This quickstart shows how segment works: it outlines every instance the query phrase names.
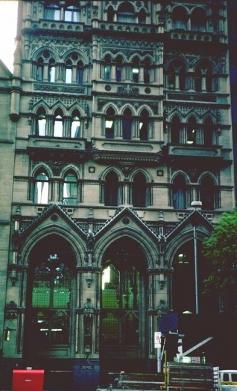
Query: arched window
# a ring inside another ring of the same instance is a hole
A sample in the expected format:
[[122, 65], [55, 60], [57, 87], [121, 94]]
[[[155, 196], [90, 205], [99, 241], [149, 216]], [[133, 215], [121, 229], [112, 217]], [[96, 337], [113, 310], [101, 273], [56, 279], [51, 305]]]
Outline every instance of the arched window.
[[29, 271], [28, 302], [26, 316], [26, 335], [24, 348], [28, 357], [40, 357], [55, 353], [56, 348], [62, 355], [69, 348], [70, 338], [70, 314], [73, 298], [73, 287], [74, 267], [73, 263], [74, 259], [74, 255], [68, 243], [61, 237], [54, 235], [50, 235], [38, 242], [31, 252], [30, 257]]
[[65, 77], [65, 82], [69, 84], [72, 83], [72, 64], [71, 60], [67, 60], [66, 62]]
[[207, 118], [204, 123], [204, 145], [209, 146], [211, 146], [213, 143], [213, 132], [214, 126], [212, 121], [211, 118]]
[[63, 117], [61, 111], [57, 111], [54, 118], [54, 129], [53, 133], [54, 137], [63, 137]]
[[37, 60], [36, 67], [36, 80], [39, 81], [43, 81], [43, 77], [44, 63], [43, 59], [41, 57]]
[[63, 204], [70, 205], [76, 205], [78, 200], [78, 189], [77, 178], [73, 172], [68, 172], [64, 179], [63, 186]]
[[168, 69], [167, 76], [167, 87], [170, 89], [175, 89], [176, 85], [176, 81], [174, 65], [172, 64], [171, 64]]
[[173, 207], [176, 209], [185, 209], [186, 207], [186, 200], [187, 194], [186, 183], [184, 178], [183, 175], [178, 175], [175, 179], [173, 183], [172, 190], [172, 195]]
[[145, 207], [146, 205], [146, 201], [147, 185], [145, 177], [142, 173], [137, 173], [134, 178], [132, 186], [132, 203], [134, 207]]
[[114, 129], [115, 117], [115, 113], [113, 108], [108, 108], [107, 113], [106, 111], [105, 126], [105, 137], [109, 139], [115, 138], [114, 137]]
[[55, 82], [56, 78], [56, 66], [55, 61], [54, 59], [50, 59], [49, 61], [48, 68], [48, 81], [51, 82]]
[[45, 136], [46, 134], [46, 117], [44, 109], [43, 110], [42, 108], [38, 110], [37, 115], [37, 135], [41, 136]]
[[59, 21], [60, 19], [60, 8], [58, 2], [54, 1], [51, 1], [46, 4], [44, 11], [44, 17], [45, 19]]
[[183, 30], [187, 30], [187, 24], [188, 18], [186, 10], [182, 7], [176, 7], [173, 12], [172, 18], [173, 22], [173, 27], [174, 29]]
[[104, 186], [104, 202], [105, 206], [117, 206], [118, 204], [118, 198], [119, 184], [117, 175], [113, 172], [111, 172], [106, 176]]
[[72, 5], [65, 8], [64, 19], [67, 22], [79, 22], [80, 16], [79, 8], [75, 6]]
[[41, 171], [43, 172], [39, 172], [35, 178], [34, 200], [35, 203], [42, 204], [47, 204], [48, 202], [49, 190], [49, 186], [48, 177], [45, 172]]
[[196, 8], [192, 13], [191, 18], [191, 29], [194, 31], [200, 31], [204, 32], [206, 29], [206, 14], [204, 10], [200, 8]]
[[107, 14], [107, 18], [108, 22], [112, 22], [110, 23], [114, 22], [115, 11], [114, 10], [112, 6], [111, 5], [108, 9]]
[[81, 85], [83, 84], [83, 80], [84, 66], [82, 62], [83, 61], [79, 61], [77, 65], [76, 74], [76, 80], [77, 84]]
[[202, 202], [202, 208], [206, 210], [213, 210], [215, 207], [215, 186], [213, 180], [213, 179], [208, 176], [204, 176], [201, 180], [200, 185], [200, 199]]
[[116, 70], [115, 68], [116, 74], [116, 81], [118, 81], [118, 82], [122, 80], [122, 72], [123, 60], [121, 56], [118, 56], [116, 59]]
[[140, 117], [139, 122], [139, 134], [140, 140], [146, 141], [148, 140], [149, 132], [149, 113], [145, 110], [143, 110]]
[[193, 117], [192, 117], [188, 120], [187, 129], [187, 136], [186, 143], [189, 144], [195, 144], [196, 142], [196, 134], [197, 126], [196, 119]]
[[133, 60], [132, 67], [132, 80], [134, 83], [138, 83], [139, 81], [139, 60], [138, 58], [134, 58]]
[[111, 57], [108, 55], [106, 55], [104, 61], [104, 80], [109, 81], [111, 80]]
[[181, 125], [180, 120], [178, 116], [176, 116], [172, 119], [171, 126], [171, 143], [174, 144], [179, 144], [180, 142], [181, 136], [180, 131], [181, 133]]
[[146, 22], [146, 13], [144, 9], [143, 9], [139, 12], [138, 17], [138, 23], [145, 24]]
[[118, 7], [117, 18], [118, 22], [127, 23], [135, 23], [136, 21], [136, 14], [135, 16], [133, 5], [129, 2], [124, 2]]
[[185, 90], [186, 86], [186, 73], [185, 66], [182, 62], [178, 61], [176, 62], [174, 62], [169, 65], [167, 79], [168, 84], [168, 88], [173, 89], [181, 90]]
[[151, 79], [151, 71], [150, 67], [151, 67], [150, 63], [150, 59], [145, 59], [144, 64], [144, 83], [146, 83], [146, 84], [150, 83]]
[[132, 114], [130, 110], [130, 109], [127, 108], [124, 112], [122, 120], [122, 127], [123, 139], [126, 140], [130, 140], [132, 135]]
[[72, 118], [71, 127], [70, 137], [73, 138], [80, 138], [81, 136], [81, 123], [80, 118], [78, 113], [74, 113]]

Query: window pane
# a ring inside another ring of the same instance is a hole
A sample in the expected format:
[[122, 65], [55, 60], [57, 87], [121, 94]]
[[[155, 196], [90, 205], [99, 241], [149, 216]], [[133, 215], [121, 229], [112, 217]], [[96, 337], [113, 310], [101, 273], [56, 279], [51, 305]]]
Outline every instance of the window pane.
[[139, 80], [139, 68], [135, 67], [133, 68], [132, 69], [132, 79], [134, 82], [138, 82]]
[[55, 66], [49, 66], [49, 76], [48, 78], [50, 82], [55, 82], [56, 69]]
[[76, 73], [77, 82], [78, 84], [82, 84], [83, 82], [83, 66], [82, 68], [81, 66], [77, 68], [77, 75]]
[[118, 17], [118, 22], [127, 23], [135, 23], [136, 21], [136, 16], [134, 14], [128, 13], [118, 13], [117, 19]]
[[54, 123], [54, 137], [62, 137], [63, 135], [63, 121], [61, 116], [57, 116]]
[[37, 81], [42, 81], [43, 79], [43, 65], [37, 65], [36, 76]]
[[144, 68], [144, 81], [145, 83], [149, 83], [150, 81], [150, 70], [148, 68]]
[[65, 79], [66, 83], [72, 83], [72, 68], [66, 68], [66, 81]]
[[41, 181], [37, 181], [35, 187], [35, 202], [41, 204], [47, 204], [48, 202], [48, 182]]
[[123, 135], [123, 139], [125, 139], [130, 140], [131, 139], [132, 125], [132, 118], [129, 116], [122, 118]]
[[139, 126], [140, 136], [140, 140], [146, 141], [147, 139], [148, 141], [148, 115], [147, 117], [143, 117], [140, 119]]
[[105, 124], [105, 137], [108, 138], [113, 138], [114, 136], [114, 121], [109, 119], [106, 119]]
[[63, 203], [68, 205], [71, 204], [75, 205], [77, 203], [78, 193], [78, 188], [77, 179], [74, 174], [68, 174], [65, 178], [65, 180], [63, 186]]
[[65, 11], [64, 20], [70, 22], [79, 22], [79, 10], [76, 8], [72, 6], [68, 7], [67, 8]]
[[110, 206], [116, 206], [118, 203], [118, 191], [119, 187], [118, 178], [116, 174], [115, 173], [111, 173], [107, 175], [106, 180], [104, 186], [104, 201], [105, 205]]
[[77, 185], [78, 184], [74, 183], [65, 182], [63, 188], [63, 197], [66, 198], [77, 198]]
[[49, 281], [44, 281], [36, 280], [38, 281], [34, 281], [34, 284], [32, 292], [32, 307], [37, 307], [41, 308], [45, 307], [49, 307], [50, 301], [50, 285]]
[[46, 119], [44, 118], [39, 118], [38, 121], [38, 132], [39, 136], [45, 136], [46, 134]]
[[57, 5], [50, 5], [52, 6], [48, 6], [45, 10], [45, 18], [50, 20], [54, 20], [56, 21], [60, 20], [60, 10]]
[[65, 21], [70, 21], [68, 22], [73, 21], [73, 14], [71, 10], [66, 10], [65, 13]]
[[109, 65], [105, 65], [104, 70], [104, 79], [106, 80], [110, 80], [111, 76], [111, 66]]
[[79, 119], [75, 119], [72, 121], [71, 128], [71, 138], [79, 138], [81, 137], [80, 130], [80, 121]]
[[116, 66], [116, 81], [121, 81], [122, 77], [122, 67], [120, 66]]

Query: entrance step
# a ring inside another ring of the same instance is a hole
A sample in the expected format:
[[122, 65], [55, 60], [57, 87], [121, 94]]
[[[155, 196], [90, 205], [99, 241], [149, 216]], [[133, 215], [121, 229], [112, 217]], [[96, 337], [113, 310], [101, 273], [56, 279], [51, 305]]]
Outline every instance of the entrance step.
[[122, 389], [126, 389], [127, 391], [131, 390], [135, 391], [140, 390], [138, 391], [144, 390], [149, 391], [164, 390], [164, 381], [163, 374], [147, 373], [129, 373], [121, 372], [117, 376], [115, 374], [113, 383], [106, 388], [97, 388], [97, 391], [119, 391]]

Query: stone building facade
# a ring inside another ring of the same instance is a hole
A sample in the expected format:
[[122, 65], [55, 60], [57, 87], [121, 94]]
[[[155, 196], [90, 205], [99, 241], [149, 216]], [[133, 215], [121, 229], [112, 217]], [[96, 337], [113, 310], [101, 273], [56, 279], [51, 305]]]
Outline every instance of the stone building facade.
[[200, 286], [207, 270], [201, 251], [201, 243], [210, 233], [221, 213], [234, 208], [233, 150], [230, 106], [227, 19], [226, 1], [182, 0], [118, 1], [19, 1], [17, 42], [13, 75], [0, 63], [0, 100], [1, 114], [0, 137], [1, 158], [0, 219], [1, 280], [0, 316], [2, 359], [3, 368], [26, 364], [43, 365], [48, 368], [72, 369], [89, 358], [94, 364], [92, 371], [151, 369], [157, 355], [152, 341], [161, 317], [173, 308], [182, 320], [188, 314], [198, 320], [212, 308], [216, 314], [223, 310], [223, 301], [216, 302], [202, 297]]

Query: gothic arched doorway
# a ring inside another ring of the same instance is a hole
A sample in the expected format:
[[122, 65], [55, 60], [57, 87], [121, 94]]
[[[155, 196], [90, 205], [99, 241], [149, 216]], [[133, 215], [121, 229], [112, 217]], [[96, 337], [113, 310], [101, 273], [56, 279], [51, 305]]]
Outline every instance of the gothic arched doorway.
[[138, 370], [139, 363], [145, 360], [146, 356], [146, 335], [147, 331], [146, 322], [146, 296], [147, 283], [145, 263], [145, 257], [141, 247], [136, 241], [125, 236], [111, 244], [104, 254], [102, 266], [101, 313], [100, 340], [100, 354], [102, 365], [108, 370]]
[[56, 235], [49, 235], [38, 242], [32, 250], [29, 257], [28, 283], [27, 290], [27, 303], [26, 318], [24, 338], [24, 357], [29, 360], [50, 356], [59, 357], [68, 356], [70, 351], [70, 331], [72, 319], [72, 292], [74, 280], [73, 281], [75, 262], [73, 252], [67, 241]]

